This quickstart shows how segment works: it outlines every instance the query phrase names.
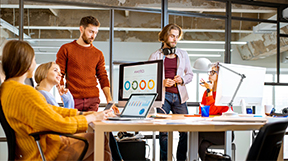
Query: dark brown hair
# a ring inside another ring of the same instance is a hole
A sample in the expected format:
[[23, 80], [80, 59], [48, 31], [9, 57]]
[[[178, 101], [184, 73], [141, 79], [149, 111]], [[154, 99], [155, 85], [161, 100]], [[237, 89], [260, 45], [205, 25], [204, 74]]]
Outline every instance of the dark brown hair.
[[159, 41], [164, 42], [166, 42], [170, 33], [171, 30], [174, 29], [179, 31], [179, 36], [178, 40], [180, 40], [182, 37], [182, 28], [176, 24], [169, 24], [167, 25], [166, 25], [158, 35], [158, 37]]
[[47, 62], [49, 63], [45, 63], [38, 66], [35, 72], [34, 76], [35, 82], [39, 85], [42, 80], [46, 78], [47, 75], [49, 70], [53, 64], [57, 64], [54, 62]]
[[28, 71], [32, 63], [33, 59], [35, 55], [33, 49], [27, 42], [18, 40], [9, 40], [5, 45], [3, 49], [2, 60], [2, 64], [3, 70], [6, 76], [6, 80], [10, 78], [22, 76], [24, 74]]
[[100, 23], [97, 18], [96, 18], [92, 16], [85, 16], [87, 17], [83, 17], [80, 22], [80, 26], [83, 26], [84, 28], [84, 29], [90, 24], [94, 26], [100, 27]]

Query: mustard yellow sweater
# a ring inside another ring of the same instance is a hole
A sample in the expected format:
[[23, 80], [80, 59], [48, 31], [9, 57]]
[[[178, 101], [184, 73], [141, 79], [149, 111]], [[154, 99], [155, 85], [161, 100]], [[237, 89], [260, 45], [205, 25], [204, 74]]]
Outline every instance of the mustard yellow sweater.
[[[84, 116], [80, 115], [76, 116], [77, 112], [77, 109], [70, 109], [49, 105], [46, 101], [43, 95], [32, 87], [27, 85], [22, 84], [18, 82], [10, 80], [11, 81], [5, 81], [1, 86], [1, 99], [3, 111], [8, 122], [15, 132], [16, 138], [16, 159], [23, 160], [41, 160], [41, 157], [35, 141], [32, 136], [29, 136], [30, 133], [41, 131], [54, 131], [64, 133], [71, 133], [82, 132], [86, 130], [88, 126], [87, 121]], [[40, 137], [40, 143], [43, 149], [45, 156], [47, 160], [53, 160], [57, 157], [60, 146], [60, 136], [56, 135], [44, 135]]]

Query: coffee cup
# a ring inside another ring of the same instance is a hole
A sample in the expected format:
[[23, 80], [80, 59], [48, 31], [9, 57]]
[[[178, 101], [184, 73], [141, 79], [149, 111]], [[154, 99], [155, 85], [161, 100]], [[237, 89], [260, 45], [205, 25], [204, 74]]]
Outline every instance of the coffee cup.
[[201, 106], [201, 116], [204, 117], [209, 117], [209, 114], [210, 106]]
[[265, 113], [268, 117], [269, 116], [274, 106], [272, 105], [264, 105]]

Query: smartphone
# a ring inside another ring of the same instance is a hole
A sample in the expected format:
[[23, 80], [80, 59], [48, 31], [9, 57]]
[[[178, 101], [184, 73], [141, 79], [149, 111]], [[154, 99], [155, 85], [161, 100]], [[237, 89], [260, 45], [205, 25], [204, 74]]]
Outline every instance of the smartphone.
[[108, 110], [111, 109], [111, 108], [114, 104], [114, 102], [109, 102], [106, 106], [104, 110]]
[[[202, 83], [200, 83], [198, 84], [202, 85], [206, 82], [200, 82]], [[211, 81], [207, 81], [206, 83], [211, 83]]]

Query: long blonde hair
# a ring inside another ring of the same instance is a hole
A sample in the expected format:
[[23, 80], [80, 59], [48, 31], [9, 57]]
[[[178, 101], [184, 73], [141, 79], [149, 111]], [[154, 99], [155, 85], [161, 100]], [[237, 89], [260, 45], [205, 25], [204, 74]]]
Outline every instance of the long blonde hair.
[[34, 77], [35, 81], [37, 84], [38, 87], [40, 83], [40, 82], [47, 77], [47, 74], [52, 65], [54, 64], [59, 65], [54, 62], [47, 62], [49, 63], [44, 63], [38, 66], [35, 72]]

